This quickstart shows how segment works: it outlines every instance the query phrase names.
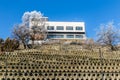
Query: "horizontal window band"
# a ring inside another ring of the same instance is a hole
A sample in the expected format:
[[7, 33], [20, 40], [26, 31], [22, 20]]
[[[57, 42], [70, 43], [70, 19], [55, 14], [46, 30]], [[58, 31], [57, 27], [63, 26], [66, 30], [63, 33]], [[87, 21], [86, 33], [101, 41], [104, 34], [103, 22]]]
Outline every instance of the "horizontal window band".
[[85, 34], [85, 32], [48, 32], [48, 34]]

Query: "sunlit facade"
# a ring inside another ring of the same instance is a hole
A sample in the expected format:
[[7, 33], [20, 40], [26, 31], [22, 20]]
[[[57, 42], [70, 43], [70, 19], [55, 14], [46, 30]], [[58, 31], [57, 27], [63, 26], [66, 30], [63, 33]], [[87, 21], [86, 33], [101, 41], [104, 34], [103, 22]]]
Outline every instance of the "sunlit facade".
[[[61, 22], [53, 21], [49, 21], [47, 17], [43, 18], [43, 19], [45, 23], [44, 29], [45, 28], [47, 32], [47, 39], [86, 39], [85, 24], [84, 22]], [[32, 26], [31, 22], [30, 25], [31, 26]]]
[[55, 39], [86, 39], [85, 30], [85, 26], [84, 22], [61, 22], [50, 21], [46, 22], [46, 28], [48, 33], [48, 37], [46, 38]]

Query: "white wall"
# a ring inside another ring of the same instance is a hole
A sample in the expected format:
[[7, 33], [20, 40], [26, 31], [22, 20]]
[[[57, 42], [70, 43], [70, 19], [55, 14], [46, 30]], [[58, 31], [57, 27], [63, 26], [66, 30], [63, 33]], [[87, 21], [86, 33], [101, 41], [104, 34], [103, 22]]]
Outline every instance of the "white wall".
[[[48, 30], [50, 32], [54, 31], [57, 32], [55, 31], [64, 32], [85, 32], [85, 26], [84, 22], [53, 22], [49, 21], [47, 22], [46, 23], [46, 30], [47, 28], [47, 26], [54, 26], [55, 30]], [[64, 26], [64, 30], [56, 30], [57, 25], [58, 26]], [[66, 30], [66, 26], [73, 26], [73, 30]], [[83, 30], [78, 30], [74, 29], [77, 27], [75, 26], [79, 26], [83, 27]]]
[[[86, 33], [85, 30], [85, 23], [83, 22], [60, 22], [52, 21], [48, 21], [46, 22], [45, 23], [45, 27], [48, 32], [85, 32]], [[64, 30], [56, 30], [57, 25], [58, 26], [63, 26], [64, 28]], [[47, 30], [47, 26], [54, 26], [54, 30]], [[73, 30], [66, 30], [66, 26], [72, 26], [73, 28]], [[83, 28], [82, 30], [76, 30], [76, 26], [79, 26]], [[86, 34], [84, 34], [80, 34], [84, 36], [83, 40], [84, 39], [86, 39]], [[31, 22], [30, 25], [31, 26], [32, 26]], [[67, 36], [65, 34], [64, 34], [64, 36]], [[65, 38], [67, 37], [65, 37], [63, 37]]]

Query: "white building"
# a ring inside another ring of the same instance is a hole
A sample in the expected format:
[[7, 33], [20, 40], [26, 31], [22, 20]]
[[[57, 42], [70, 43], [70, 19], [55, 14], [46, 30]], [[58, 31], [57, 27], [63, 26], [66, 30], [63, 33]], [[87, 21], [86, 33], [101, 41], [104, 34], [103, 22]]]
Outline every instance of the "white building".
[[46, 28], [48, 32], [48, 38], [49, 38], [52, 39], [50, 38], [55, 39], [86, 39], [85, 30], [85, 26], [84, 22], [59, 22], [50, 21], [46, 22]]
[[[60, 22], [52, 21], [48, 21], [48, 19], [46, 16], [45, 19], [43, 17], [42, 19], [45, 20], [45, 26], [44, 26], [47, 31], [48, 35], [47, 36], [48, 39], [86, 39], [86, 38], [85, 23], [83, 22]], [[31, 22], [30, 25], [31, 26], [32, 26]]]

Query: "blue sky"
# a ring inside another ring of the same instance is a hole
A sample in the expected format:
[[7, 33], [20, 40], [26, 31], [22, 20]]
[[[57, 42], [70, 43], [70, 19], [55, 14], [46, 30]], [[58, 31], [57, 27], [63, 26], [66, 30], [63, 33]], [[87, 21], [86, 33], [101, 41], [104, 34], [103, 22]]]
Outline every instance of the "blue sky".
[[94, 38], [95, 36], [95, 29], [98, 29], [100, 25], [100, 24], [109, 22], [110, 21], [114, 20], [115, 23], [120, 23], [120, 0], [0, 0], [0, 37], [5, 39], [7, 37], [11, 36], [11, 31], [13, 27], [13, 25], [18, 24], [16, 23], [21, 23], [21, 18], [24, 12], [29, 11], [38, 10], [36, 11], [41, 11], [44, 15], [45, 16], [49, 17], [49, 20], [52, 21], [84, 21], [86, 25], [86, 29], [87, 35], [89, 38]]

